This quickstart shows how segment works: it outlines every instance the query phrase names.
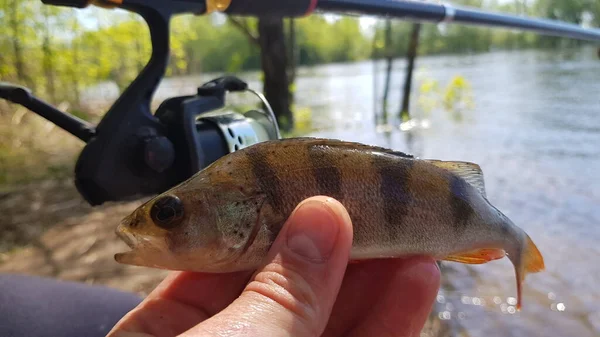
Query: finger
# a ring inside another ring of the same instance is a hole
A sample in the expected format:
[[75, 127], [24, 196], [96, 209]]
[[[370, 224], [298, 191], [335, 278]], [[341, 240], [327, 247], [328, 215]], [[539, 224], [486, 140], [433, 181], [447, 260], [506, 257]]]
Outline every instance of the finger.
[[[352, 228], [349, 216], [344, 207], [338, 202], [330, 198], [322, 197], [313, 197], [300, 204], [287, 221], [271, 248], [267, 259], [268, 263], [258, 270], [239, 298], [223, 311], [189, 331], [190, 335], [199, 335], [203, 333], [219, 335], [226, 329], [227, 335], [294, 336], [316, 336], [321, 335], [326, 325], [341, 284], [347, 264], [352, 242]], [[234, 326], [230, 322], [238, 322]]]
[[[402, 286], [402, 284], [394, 283], [396, 275], [401, 268], [409, 268], [415, 261], [419, 261], [422, 257], [405, 257], [407, 258], [385, 259], [381, 259], [371, 260], [349, 265], [347, 269], [346, 274], [327, 327], [324, 336], [336, 336], [345, 335], [366, 318], [364, 313], [369, 312], [381, 298], [389, 296], [390, 288]], [[364, 308], [370, 308], [367, 312]]]
[[380, 296], [377, 301], [368, 312], [367, 316], [350, 332], [349, 336], [391, 336], [398, 337], [419, 336], [424, 325], [430, 313], [440, 285], [440, 271], [433, 259], [425, 257], [419, 257], [410, 259], [394, 260], [393, 274], [385, 288], [385, 296]]
[[182, 272], [174, 278], [168, 283], [154, 294], [149, 295], [176, 301], [200, 309], [209, 317], [224, 309], [228, 305], [239, 296], [252, 275], [252, 272], [241, 272], [221, 274]]
[[387, 296], [386, 291], [393, 279], [399, 265], [398, 261], [393, 259], [380, 259], [366, 261], [349, 265], [347, 269], [345, 277], [325, 332], [323, 336], [340, 336], [345, 335], [360, 322], [364, 320], [365, 316], [382, 296]]
[[157, 337], [177, 335], [187, 330], [223, 309], [230, 303], [239, 296], [251, 275], [249, 272], [244, 272], [225, 274], [211, 274], [184, 272], [172, 272], [134, 309], [121, 319], [115, 326], [108, 335], [109, 337], [120, 336], [125, 332], [145, 333]]

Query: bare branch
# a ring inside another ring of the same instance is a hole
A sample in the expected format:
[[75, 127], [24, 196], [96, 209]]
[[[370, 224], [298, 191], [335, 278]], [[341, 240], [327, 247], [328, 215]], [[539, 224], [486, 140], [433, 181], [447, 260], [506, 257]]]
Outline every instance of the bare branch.
[[245, 23], [233, 17], [229, 16], [228, 18], [230, 22], [244, 33], [250, 41], [258, 46], [260, 45], [258, 36], [255, 35]]

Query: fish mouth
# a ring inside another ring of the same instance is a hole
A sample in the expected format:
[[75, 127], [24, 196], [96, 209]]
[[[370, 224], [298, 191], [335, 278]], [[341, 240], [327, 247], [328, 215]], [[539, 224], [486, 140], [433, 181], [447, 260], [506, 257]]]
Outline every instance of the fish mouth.
[[148, 258], [148, 254], [152, 253], [152, 249], [148, 250], [148, 243], [143, 236], [137, 235], [131, 232], [128, 227], [126, 222], [122, 222], [116, 229], [116, 235], [132, 250], [118, 253], [117, 252], [114, 256], [115, 261], [121, 264], [137, 266], [142, 266], [149, 267], [147, 266], [157, 267], [150, 264], [146, 259]]
[[136, 246], [138, 241], [134, 235], [134, 234], [127, 230], [125, 226], [121, 224], [117, 227], [116, 232], [116, 234], [122, 241], [126, 243], [129, 248], [134, 249]]
[[114, 254], [114, 258], [118, 263], [127, 264], [140, 265], [139, 257], [140, 258], [136, 251], [136, 247], [138, 246], [138, 240], [132, 232], [128, 230], [127, 226], [122, 222], [115, 231], [116, 235], [132, 250], [118, 253]]

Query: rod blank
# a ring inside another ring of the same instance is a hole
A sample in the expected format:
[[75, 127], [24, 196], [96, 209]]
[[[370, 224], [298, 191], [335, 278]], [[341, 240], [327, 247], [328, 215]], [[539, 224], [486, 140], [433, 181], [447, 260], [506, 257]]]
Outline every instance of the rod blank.
[[532, 31], [545, 35], [558, 36], [600, 42], [600, 29], [586, 29], [578, 25], [543, 19], [489, 12], [482, 11], [474, 8], [462, 7], [446, 4], [429, 3], [417, 1], [385, 0], [318, 0], [316, 8], [320, 11], [327, 12], [334, 12], [346, 14], [370, 15], [397, 18], [403, 18], [418, 21], [440, 22], [445, 21], [471, 25], [499, 27]]

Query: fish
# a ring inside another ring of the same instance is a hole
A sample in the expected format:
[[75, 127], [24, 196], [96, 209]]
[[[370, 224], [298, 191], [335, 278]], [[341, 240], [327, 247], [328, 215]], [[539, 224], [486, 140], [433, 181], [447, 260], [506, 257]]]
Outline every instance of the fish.
[[294, 137], [261, 142], [225, 155], [183, 182], [148, 200], [123, 219], [115, 232], [132, 250], [114, 255], [118, 263], [164, 269], [212, 273], [222, 273], [257, 269], [262, 263], [280, 230], [297, 205], [306, 198], [321, 195], [337, 199], [347, 210], [353, 224], [353, 239], [349, 262], [420, 255], [430, 256], [437, 260], [471, 264], [481, 264], [507, 257], [514, 265], [519, 311], [522, 304], [522, 285], [527, 274], [545, 270], [543, 256], [527, 233], [517, 226], [487, 199], [481, 166], [472, 162], [423, 159], [392, 149], [344, 140], [312, 137]]

